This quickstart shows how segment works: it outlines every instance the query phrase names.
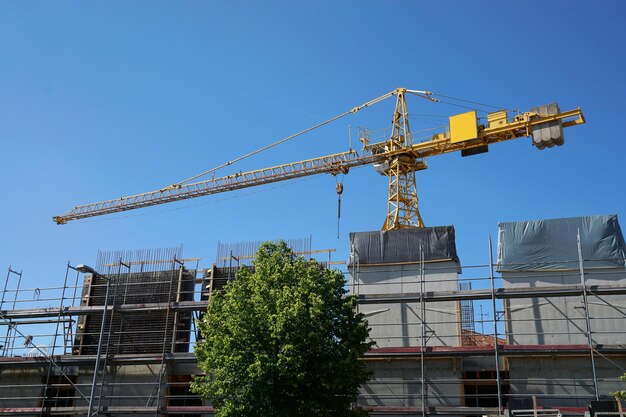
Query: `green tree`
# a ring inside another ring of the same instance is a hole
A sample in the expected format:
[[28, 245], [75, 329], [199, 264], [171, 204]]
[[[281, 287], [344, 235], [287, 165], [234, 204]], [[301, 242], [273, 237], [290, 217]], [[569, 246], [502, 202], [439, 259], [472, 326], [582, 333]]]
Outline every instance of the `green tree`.
[[198, 325], [205, 339], [195, 346], [199, 367], [206, 375], [195, 377], [191, 388], [202, 397], [212, 401], [219, 417], [245, 417], [354, 416], [365, 414], [353, 407], [360, 385], [368, 379], [365, 364], [360, 358], [372, 345], [367, 341], [368, 327], [363, 315], [356, 313], [356, 298], [346, 296], [342, 272], [329, 270], [318, 263], [295, 256], [284, 242], [273, 243], [265, 242], [258, 251], [253, 269], [241, 268], [222, 293], [213, 294], [206, 313]]
[[[613, 396], [618, 399], [622, 400], [626, 400], [626, 390], [619, 390], [621, 391], [611, 392], [610, 395]], [[626, 381], [626, 373], [623, 374], [623, 375], [619, 377], [620, 380], [625, 381]]]

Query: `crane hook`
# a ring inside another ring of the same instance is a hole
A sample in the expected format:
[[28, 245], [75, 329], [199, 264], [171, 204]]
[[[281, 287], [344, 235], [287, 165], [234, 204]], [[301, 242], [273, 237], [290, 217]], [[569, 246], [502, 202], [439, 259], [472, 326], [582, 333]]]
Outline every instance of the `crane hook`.
[[336, 187], [336, 191], [338, 196], [338, 200], [337, 221], [337, 237], [339, 240], [340, 234], [340, 227], [341, 205], [341, 194], [343, 193], [344, 187], [342, 182], [340, 182], [337, 178]]

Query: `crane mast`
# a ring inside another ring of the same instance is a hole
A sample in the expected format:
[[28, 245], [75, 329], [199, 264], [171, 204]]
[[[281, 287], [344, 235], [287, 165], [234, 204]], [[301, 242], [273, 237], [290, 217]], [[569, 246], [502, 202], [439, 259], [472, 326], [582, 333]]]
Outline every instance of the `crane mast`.
[[[419, 212], [415, 173], [424, 162], [409, 152], [393, 155], [389, 160], [387, 175], [389, 180], [387, 216], [383, 224], [382, 230], [396, 229], [410, 227], [424, 227], [424, 223]], [[406, 91], [398, 90], [396, 96], [396, 104], [392, 122], [392, 128], [388, 147], [388, 151], [400, 151], [412, 149], [412, 141], [405, 95]]]
[[479, 124], [476, 111], [450, 116], [448, 130], [433, 135], [431, 139], [413, 144], [406, 101], [407, 92], [437, 102], [430, 92], [398, 88], [390, 92], [331, 120], [360, 110], [394, 95], [396, 100], [392, 121], [391, 133], [388, 139], [370, 144], [368, 136], [360, 137], [363, 147], [360, 155], [354, 150], [298, 161], [261, 169], [217, 177], [191, 183], [174, 184], [159, 190], [78, 206], [62, 215], [52, 217], [55, 223], [64, 224], [69, 221], [136, 209], [171, 202], [323, 173], [335, 175], [347, 173], [350, 168], [373, 164], [380, 173], [388, 177], [388, 210], [382, 229], [385, 230], [425, 226], [419, 211], [415, 176], [416, 172], [427, 168], [426, 158], [459, 151], [465, 156], [486, 152], [488, 145], [529, 136], [533, 136], [533, 145], [540, 149], [563, 144], [563, 128], [585, 123], [581, 108], [561, 112], [556, 104], [538, 107], [510, 118], [504, 109], [487, 114], [487, 124]]

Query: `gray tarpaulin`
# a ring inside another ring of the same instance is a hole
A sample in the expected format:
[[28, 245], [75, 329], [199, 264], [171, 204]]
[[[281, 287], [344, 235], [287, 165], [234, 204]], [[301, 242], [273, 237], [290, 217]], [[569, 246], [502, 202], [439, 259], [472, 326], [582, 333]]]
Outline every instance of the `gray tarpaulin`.
[[455, 232], [453, 226], [430, 227], [381, 231], [350, 233], [350, 240], [352, 256], [351, 263], [357, 262], [362, 265], [369, 264], [420, 262], [420, 244], [424, 252], [424, 261], [441, 260], [451, 260], [458, 261], [455, 242]]
[[585, 268], [624, 267], [626, 246], [616, 215], [605, 215], [530, 221], [499, 223], [497, 271], [518, 271], [575, 269], [579, 267], [578, 262], [577, 233], [580, 229], [582, 249]]

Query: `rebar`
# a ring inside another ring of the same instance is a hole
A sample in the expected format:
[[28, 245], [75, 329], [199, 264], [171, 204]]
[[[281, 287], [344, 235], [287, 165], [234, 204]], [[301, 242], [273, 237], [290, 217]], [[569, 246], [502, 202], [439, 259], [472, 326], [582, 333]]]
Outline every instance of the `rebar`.
[[[244, 266], [251, 266], [257, 252], [263, 241], [256, 241], [229, 243], [223, 243], [218, 241], [217, 247], [216, 264], [225, 267], [234, 257], [238, 259], [238, 265]], [[287, 245], [296, 255], [309, 256], [313, 253], [311, 246], [312, 237], [307, 237], [303, 238], [281, 239], [273, 240], [276, 243], [282, 239]]]

